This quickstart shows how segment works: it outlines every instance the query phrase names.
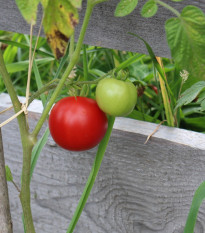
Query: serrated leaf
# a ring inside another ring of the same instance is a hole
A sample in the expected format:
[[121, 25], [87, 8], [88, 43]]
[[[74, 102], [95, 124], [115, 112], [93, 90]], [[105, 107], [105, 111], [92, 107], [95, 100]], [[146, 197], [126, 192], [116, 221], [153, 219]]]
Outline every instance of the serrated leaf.
[[66, 0], [49, 0], [49, 1], [45, 10], [44, 8], [45, 13], [44, 22], [43, 22], [45, 34], [46, 34], [47, 39], [56, 58], [60, 59], [63, 55], [64, 57], [65, 50], [67, 46], [68, 41], [74, 30], [74, 28], [78, 22], [78, 13], [76, 8], [72, 6], [72, 4]]
[[141, 11], [141, 14], [142, 16], [147, 18], [150, 17], [154, 16], [157, 12], [158, 8], [158, 6], [154, 0], [150, 0], [146, 2], [143, 7]]
[[117, 17], [122, 17], [130, 14], [136, 7], [138, 3], [138, 0], [121, 0], [118, 4], [115, 10], [114, 16], [115, 15]]
[[180, 18], [172, 18], [167, 20], [165, 26], [167, 36], [167, 40], [170, 48], [172, 56], [181, 69], [187, 70], [192, 78], [196, 78], [196, 80], [205, 80], [205, 74], [204, 70], [205, 64], [205, 14], [198, 8], [194, 6], [187, 6], [182, 10]]
[[6, 172], [6, 177], [7, 181], [12, 182], [13, 181], [13, 177], [10, 169], [6, 164], [5, 168]]
[[176, 108], [177, 108], [190, 103], [196, 98], [201, 91], [205, 89], [205, 81], [201, 81], [196, 83], [184, 92], [182, 93], [181, 97], [177, 102]]
[[197, 101], [197, 103], [199, 103], [205, 99], [205, 91], [202, 91], [199, 95]]
[[22, 15], [27, 22], [27, 23], [31, 24], [35, 24], [36, 22], [37, 11], [38, 5], [40, 0], [16, 0], [16, 3]]
[[201, 103], [201, 111], [205, 111], [205, 98]]

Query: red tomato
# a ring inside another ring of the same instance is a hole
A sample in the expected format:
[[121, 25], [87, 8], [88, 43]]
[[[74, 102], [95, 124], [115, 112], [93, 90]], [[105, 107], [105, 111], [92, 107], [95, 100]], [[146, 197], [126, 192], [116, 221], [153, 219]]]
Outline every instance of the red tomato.
[[55, 142], [60, 146], [65, 149], [75, 151], [79, 151], [86, 150], [90, 149], [94, 147], [101, 141], [105, 134], [108, 126], [107, 118], [104, 112], [101, 111], [97, 104], [95, 100], [85, 97], [66, 97], [57, 102], [51, 111], [49, 118], [49, 126], [50, 132]]

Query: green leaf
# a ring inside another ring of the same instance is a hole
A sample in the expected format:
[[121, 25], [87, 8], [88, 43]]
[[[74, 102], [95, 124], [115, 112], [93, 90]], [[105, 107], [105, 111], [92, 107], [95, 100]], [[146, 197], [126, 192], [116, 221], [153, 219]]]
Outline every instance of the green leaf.
[[150, 0], [146, 2], [143, 7], [141, 11], [141, 14], [142, 16], [147, 18], [150, 17], [154, 16], [157, 12], [158, 8], [158, 6], [155, 1], [156, 0]]
[[177, 104], [175, 108], [177, 108], [190, 103], [196, 98], [201, 91], [205, 89], [205, 81], [201, 81], [196, 83], [184, 92], [181, 94], [181, 98], [179, 100], [178, 98]]
[[156, 123], [160, 123], [160, 121], [155, 119], [151, 116], [148, 115], [136, 110], [133, 110], [132, 113], [130, 113], [127, 117], [127, 118], [131, 118], [132, 119], [144, 121]]
[[44, 8], [46, 8], [48, 4], [49, 0], [40, 0], [40, 1]]
[[[18, 62], [17, 62], [9, 64], [6, 64], [6, 67], [9, 73], [13, 73], [21, 71], [28, 69], [29, 60], [24, 61]], [[34, 60], [36, 61], [36, 64], [42, 65], [50, 62], [54, 60], [54, 58], [49, 57], [51, 58], [46, 58], [38, 59]]]
[[138, 0], [121, 0], [118, 4], [115, 10], [114, 16], [115, 15], [117, 17], [122, 17], [130, 14], [136, 7], [138, 3]]
[[60, 58], [64, 55], [67, 45], [69, 39], [72, 34], [73, 34], [74, 28], [78, 22], [78, 13], [76, 8], [67, 0], [49, 0], [47, 6], [44, 10], [45, 14], [43, 23], [44, 27], [44, 29], [47, 39], [56, 58]]
[[37, 10], [39, 2], [39, 0], [16, 0], [16, 3], [22, 15], [27, 22], [27, 23], [31, 24], [35, 24], [36, 22]]
[[172, 18], [167, 20], [165, 26], [167, 38], [168, 43], [171, 50], [171, 54], [175, 61], [178, 65], [181, 70], [186, 70], [190, 73], [190, 77], [188, 81], [191, 77], [197, 80], [205, 80], [205, 74], [204, 70], [205, 64], [205, 14], [198, 8], [194, 6], [187, 6], [182, 10], [180, 18]]
[[193, 198], [189, 213], [187, 219], [186, 224], [184, 229], [184, 233], [194, 233], [194, 228], [196, 223], [197, 217], [198, 212], [201, 204], [205, 197], [205, 182], [202, 182], [196, 191]]
[[205, 131], [205, 126], [204, 121], [205, 123], [205, 117], [186, 117], [182, 119], [181, 122], [181, 123], [183, 126], [184, 127], [189, 130], [201, 132]]
[[170, 1], [177, 2], [181, 2], [185, 0], [172, 0]]
[[201, 91], [203, 92], [200, 92], [199, 97], [198, 95], [197, 103], [199, 103], [205, 99], [205, 91]]
[[39, 157], [41, 152], [47, 141], [49, 134], [49, 129], [47, 128], [43, 135], [39, 140], [34, 147], [32, 152], [31, 163], [31, 169], [30, 180], [32, 177], [32, 175], [35, 167], [37, 163], [37, 161]]
[[71, 4], [76, 8], [80, 9], [82, 6], [82, 0], [70, 0]]
[[6, 172], [6, 177], [7, 181], [13, 182], [11, 181], [13, 181], [13, 177], [10, 169], [6, 164], [5, 168]]
[[[35, 76], [36, 82], [38, 89], [38, 90], [42, 88], [43, 86], [43, 85], [40, 73], [37, 65], [35, 60], [34, 58], [33, 64], [33, 68]], [[46, 98], [45, 94], [41, 94], [40, 96], [42, 103], [45, 108], [46, 105]]]
[[205, 98], [201, 103], [201, 111], [205, 111]]
[[[7, 40], [1, 39], [0, 38], [0, 42], [10, 45], [23, 49], [27, 49], [27, 51], [30, 47], [29, 45], [22, 43], [14, 41]], [[44, 50], [38, 49], [36, 49], [36, 53], [39, 54], [46, 56], [53, 57], [54, 57], [52, 53], [51, 55], [51, 53]], [[34, 47], [33, 48], [34, 50]]]

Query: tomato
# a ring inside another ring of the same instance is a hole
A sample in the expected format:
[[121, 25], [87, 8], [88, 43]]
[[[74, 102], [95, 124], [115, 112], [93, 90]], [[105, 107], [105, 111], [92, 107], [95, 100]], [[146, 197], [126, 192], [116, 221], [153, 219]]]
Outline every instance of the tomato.
[[92, 148], [96, 146], [100, 142], [104, 136], [106, 132], [108, 124], [106, 114], [100, 110], [95, 100], [85, 97], [72, 97], [74, 96], [64, 98], [57, 102], [52, 109], [49, 118], [49, 127], [51, 135], [56, 143], [63, 148], [68, 150], [77, 151], [87, 150]]
[[136, 104], [137, 98], [137, 94], [136, 87], [131, 82], [127, 82], [120, 80], [119, 80], [112, 78], [108, 78], [101, 80], [98, 84], [96, 90], [96, 100], [100, 108], [106, 113], [113, 116], [125, 116], [132, 112]]

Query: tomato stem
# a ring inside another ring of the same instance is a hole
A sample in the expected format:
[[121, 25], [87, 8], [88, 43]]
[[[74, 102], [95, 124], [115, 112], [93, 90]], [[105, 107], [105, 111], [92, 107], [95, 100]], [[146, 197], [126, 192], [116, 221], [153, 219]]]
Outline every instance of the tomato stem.
[[167, 4], [159, 0], [155, 0], [155, 2], [169, 10], [173, 13], [178, 17], [180, 17], [180, 15], [179, 11], [178, 11], [174, 8]]
[[89, 176], [82, 195], [80, 199], [77, 207], [69, 226], [67, 230], [67, 233], [72, 233], [78, 221], [89, 196], [100, 168], [105, 152], [110, 138], [115, 120], [115, 117], [111, 116], [110, 116], [108, 120], [108, 128], [106, 133], [103, 139], [100, 143], [98, 147], [98, 149], [95, 160], [94, 161], [92, 169]]
[[40, 130], [48, 115], [48, 114], [54, 103], [65, 83], [68, 77], [74, 66], [75, 66], [79, 59], [81, 49], [85, 35], [88, 24], [93, 10], [94, 4], [88, 0], [87, 2], [87, 6], [85, 15], [83, 23], [79, 37], [76, 47], [76, 48], [71, 58], [70, 57], [70, 62], [64, 73], [51, 97], [49, 102], [44, 110], [33, 132], [33, 135], [36, 137], [38, 134]]

